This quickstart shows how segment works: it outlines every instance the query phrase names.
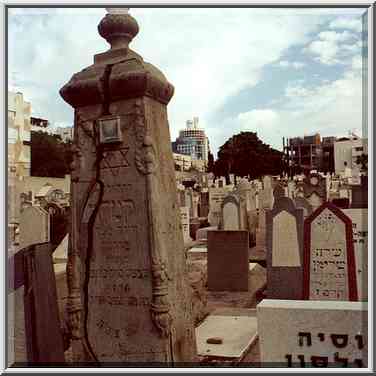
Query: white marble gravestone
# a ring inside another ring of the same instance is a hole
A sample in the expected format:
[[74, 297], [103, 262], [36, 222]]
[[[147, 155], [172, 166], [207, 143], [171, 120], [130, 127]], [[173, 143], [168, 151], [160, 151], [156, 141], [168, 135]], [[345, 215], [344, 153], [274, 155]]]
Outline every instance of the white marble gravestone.
[[340, 368], [347, 367], [367, 367], [368, 360], [367, 347], [368, 337], [367, 304], [358, 302], [279, 300], [264, 299], [257, 307], [258, 329], [260, 348], [261, 362], [264, 367], [332, 367]]

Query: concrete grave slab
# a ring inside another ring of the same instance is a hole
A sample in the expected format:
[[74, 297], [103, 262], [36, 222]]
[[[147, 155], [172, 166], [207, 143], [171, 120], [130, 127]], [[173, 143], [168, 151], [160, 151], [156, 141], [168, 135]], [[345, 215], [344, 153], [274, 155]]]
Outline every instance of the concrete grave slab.
[[[196, 330], [196, 336], [198, 355], [203, 356], [211, 356], [229, 358], [241, 358], [257, 338], [257, 319], [252, 312], [246, 312], [251, 310], [243, 309], [239, 311], [232, 309], [230, 311], [218, 312], [208, 316], [200, 326]], [[214, 337], [222, 340], [221, 344], [213, 344], [207, 343], [207, 340]]]

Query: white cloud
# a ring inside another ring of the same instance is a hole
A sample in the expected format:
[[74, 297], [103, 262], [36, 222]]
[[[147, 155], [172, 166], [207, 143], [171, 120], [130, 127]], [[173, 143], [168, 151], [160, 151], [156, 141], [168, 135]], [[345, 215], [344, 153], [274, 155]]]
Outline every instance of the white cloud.
[[361, 18], [356, 19], [352, 18], [344, 17], [343, 16], [335, 19], [328, 26], [332, 29], [346, 29], [358, 32], [362, 32], [362, 22]]
[[[302, 14], [286, 9], [267, 9], [236, 8], [230, 9], [176, 8], [135, 8], [130, 11], [140, 25], [140, 33], [131, 44], [131, 48], [140, 53], [145, 60], [154, 64], [163, 71], [168, 79], [175, 87], [175, 94], [169, 106], [169, 115], [172, 137], [185, 124], [185, 120], [198, 115], [204, 124], [211, 113], [239, 91], [256, 85], [260, 80], [265, 66], [279, 60], [283, 53], [291, 46], [308, 42], [308, 36], [324, 21], [326, 16], [312, 14]], [[10, 23], [9, 34], [10, 38], [9, 71], [21, 72], [13, 84], [23, 91], [32, 104], [33, 111], [42, 117], [46, 117], [53, 122], [68, 122], [73, 120], [73, 110], [63, 102], [58, 93], [59, 89], [69, 80], [72, 74], [92, 64], [93, 55], [108, 49], [108, 44], [97, 34], [97, 25], [105, 13], [104, 9], [91, 10], [86, 13], [82, 9], [73, 16], [72, 9], [59, 9], [37, 15], [25, 9], [9, 17]], [[292, 68], [299, 68], [301, 64], [295, 63]]]
[[297, 62], [292, 62], [284, 60], [282, 60], [279, 62], [279, 66], [283, 68], [287, 68], [291, 67], [295, 69], [299, 69], [303, 68], [306, 64], [302, 62], [296, 61]]
[[[362, 129], [362, 81], [359, 66], [361, 62], [360, 57], [353, 57], [352, 66], [347, 69], [341, 78], [330, 82], [322, 81], [318, 86], [306, 88], [303, 81], [296, 81], [287, 85], [283, 105], [276, 107], [253, 109], [224, 120], [218, 127], [219, 131], [215, 135], [215, 139], [225, 139], [235, 133], [246, 130], [256, 131], [261, 140], [281, 150], [282, 144], [282, 137], [293, 137], [319, 133], [323, 136], [345, 136], [349, 129]], [[229, 128], [233, 131], [230, 135]]]
[[[255, 124], [259, 124], [258, 134], [263, 134], [266, 129], [274, 129], [265, 136], [272, 140], [278, 134], [278, 140], [285, 130], [277, 126], [285, 127], [285, 114], [272, 108], [252, 109], [245, 114], [226, 119], [220, 124], [212, 124], [209, 120], [219, 107], [241, 90], [254, 87], [262, 80], [265, 67], [279, 61], [286, 51], [293, 46], [307, 45], [311, 40], [311, 36], [318, 32], [321, 25], [333, 19], [333, 15], [348, 13], [357, 15], [361, 10], [339, 9], [308, 9], [196, 8], [133, 8], [130, 13], [139, 21], [140, 33], [131, 44], [131, 48], [141, 54], [147, 62], [154, 64], [163, 71], [168, 79], [175, 87], [175, 94], [168, 107], [169, 119], [172, 138], [176, 137], [178, 130], [184, 126], [186, 120], [195, 116], [200, 116], [200, 124], [205, 126], [214, 150], [233, 134]], [[61, 99], [58, 92], [73, 74], [92, 64], [94, 54], [106, 51], [109, 46], [97, 33], [97, 26], [106, 11], [102, 8], [56, 8], [45, 11], [25, 9], [16, 11], [12, 9], [9, 18], [9, 73], [13, 72], [12, 85], [25, 94], [25, 99], [31, 101], [34, 114], [48, 119], [53, 123], [63, 123], [70, 124], [73, 120], [73, 109]], [[319, 34], [319, 40], [336, 46], [344, 44], [348, 47], [352, 45], [349, 32], [336, 33], [332, 30]], [[293, 95], [306, 102], [303, 85], [296, 85], [285, 92], [293, 103]], [[304, 63], [295, 60], [285, 62], [287, 68], [300, 69]], [[299, 119], [300, 107], [291, 109]], [[329, 55], [325, 58], [330, 61], [338, 57]], [[273, 99], [273, 87], [270, 87], [270, 98]]]
[[354, 53], [360, 48], [359, 41], [353, 42], [356, 35], [346, 30], [340, 33], [333, 31], [326, 31], [319, 33], [318, 38], [310, 43], [306, 48], [305, 51], [311, 54], [316, 55], [316, 60], [320, 61], [323, 64], [330, 65], [339, 64], [343, 63], [343, 59], [344, 55]]
[[308, 89], [298, 84], [298, 85], [290, 83], [287, 86], [285, 89], [285, 96], [289, 98], [304, 97], [305, 97], [309, 96], [312, 92]]

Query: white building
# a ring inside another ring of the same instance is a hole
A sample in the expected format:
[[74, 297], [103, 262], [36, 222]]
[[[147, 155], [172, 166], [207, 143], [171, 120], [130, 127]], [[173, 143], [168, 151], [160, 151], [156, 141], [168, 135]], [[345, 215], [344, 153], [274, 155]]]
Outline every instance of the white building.
[[206, 164], [208, 160], [209, 143], [204, 130], [198, 127], [199, 118], [194, 116], [193, 121], [189, 119], [186, 123], [186, 128], [179, 131], [179, 137], [172, 144], [173, 151], [176, 153], [191, 156], [192, 160], [199, 160], [204, 161]]
[[69, 127], [69, 126], [67, 127], [58, 127], [54, 130], [54, 134], [59, 135], [61, 138], [63, 142], [73, 141], [73, 127]]
[[334, 157], [335, 173], [340, 174], [345, 172], [345, 169], [361, 168], [357, 163], [357, 158], [363, 154], [368, 155], [368, 147], [366, 139], [362, 139], [358, 137], [353, 137], [349, 139], [338, 140], [334, 142]]
[[15, 169], [16, 176], [30, 176], [31, 156], [30, 138], [31, 126], [30, 120], [31, 114], [31, 106], [29, 102], [25, 101], [22, 93], [8, 92], [8, 162], [10, 167]]

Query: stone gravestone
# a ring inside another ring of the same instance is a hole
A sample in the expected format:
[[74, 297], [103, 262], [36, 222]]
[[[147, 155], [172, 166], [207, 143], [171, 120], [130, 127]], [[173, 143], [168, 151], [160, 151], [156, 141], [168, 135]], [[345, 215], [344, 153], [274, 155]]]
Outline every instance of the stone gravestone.
[[322, 201], [326, 201], [326, 179], [319, 174], [317, 173], [312, 173], [308, 176], [304, 177], [303, 184], [304, 195], [307, 199], [311, 196], [314, 191], [318, 197], [319, 196]]
[[289, 182], [288, 180], [287, 187], [287, 194], [289, 198], [294, 199], [294, 194], [296, 187], [296, 186], [295, 182], [290, 180]]
[[342, 211], [332, 204], [327, 202], [305, 219], [304, 230], [304, 299], [313, 300], [327, 300], [358, 301], [356, 279], [352, 226], [351, 219], [345, 215]]
[[50, 238], [50, 216], [48, 212], [42, 208], [38, 206], [31, 206], [33, 207], [26, 208], [21, 212], [20, 221], [20, 247], [21, 249], [33, 244], [44, 243], [49, 242]]
[[285, 196], [285, 190], [284, 186], [280, 183], [276, 183], [278, 184], [274, 187], [273, 192], [274, 200], [276, 200], [280, 198]]
[[303, 209], [304, 217], [305, 218], [311, 214], [313, 210], [312, 207], [312, 205], [303, 197], [296, 197], [294, 201], [296, 208], [301, 208]]
[[258, 219], [258, 223], [256, 231], [256, 246], [259, 247], [264, 248], [266, 245], [266, 211], [268, 210], [262, 209], [259, 210]]
[[72, 188], [72, 246], [68, 256], [67, 273], [69, 295], [68, 307], [73, 343], [73, 357], [75, 362], [90, 362], [96, 366], [108, 363], [123, 365], [134, 361], [138, 364], [188, 362], [195, 361], [196, 349], [190, 289], [188, 284], [182, 232], [180, 228], [179, 210], [173, 158], [167, 116], [167, 106], [175, 90], [161, 72], [128, 47], [129, 42], [138, 32], [138, 24], [130, 14], [110, 14], [103, 18], [98, 27], [99, 32], [112, 46], [107, 52], [95, 55], [94, 64], [73, 76], [60, 92], [63, 99], [75, 108], [74, 141], [75, 151], [71, 174]]
[[215, 226], [219, 225], [221, 214], [221, 206], [224, 199], [228, 192], [225, 188], [209, 188], [209, 209], [208, 220], [211, 226]]
[[343, 212], [350, 218], [352, 222], [353, 238], [355, 258], [355, 264], [357, 285], [358, 297], [359, 301], [368, 301], [368, 209], [344, 209]]
[[207, 217], [209, 212], [209, 193], [207, 192], [201, 192], [200, 195], [200, 210], [199, 217]]
[[249, 259], [248, 253], [249, 251], [248, 231], [208, 231], [208, 289], [212, 291], [248, 291]]
[[191, 241], [192, 240], [190, 236], [190, 229], [189, 227], [190, 223], [189, 208], [187, 207], [180, 207], [181, 218], [181, 222], [183, 234], [184, 243], [187, 243]]
[[8, 280], [9, 324], [8, 328], [9, 360], [13, 366], [24, 367], [41, 364], [58, 366], [64, 363], [64, 355], [63, 340], [57, 300], [55, 276], [52, 261], [51, 248], [49, 243], [28, 246], [8, 257]]
[[310, 195], [306, 197], [307, 200], [312, 207], [313, 210], [317, 209], [318, 207], [322, 205], [324, 201], [317, 193], [318, 192], [313, 191]]
[[368, 317], [367, 303], [338, 301], [308, 301], [274, 300], [264, 299], [257, 307], [258, 330], [260, 345], [261, 364], [265, 367], [367, 367], [368, 361]]
[[267, 296], [271, 299], [302, 299], [303, 295], [303, 209], [296, 209], [292, 200], [286, 197], [281, 197], [275, 200], [274, 208], [266, 213], [266, 222], [267, 232], [266, 236], [267, 258]]
[[351, 208], [367, 208], [368, 206], [368, 180], [367, 176], [360, 176], [361, 181], [361, 185], [354, 185], [350, 188], [352, 188], [351, 195], [352, 198], [351, 203]]
[[222, 229], [227, 231], [230, 230], [240, 230], [240, 205], [239, 201], [235, 195], [231, 195], [226, 196], [222, 204]]

